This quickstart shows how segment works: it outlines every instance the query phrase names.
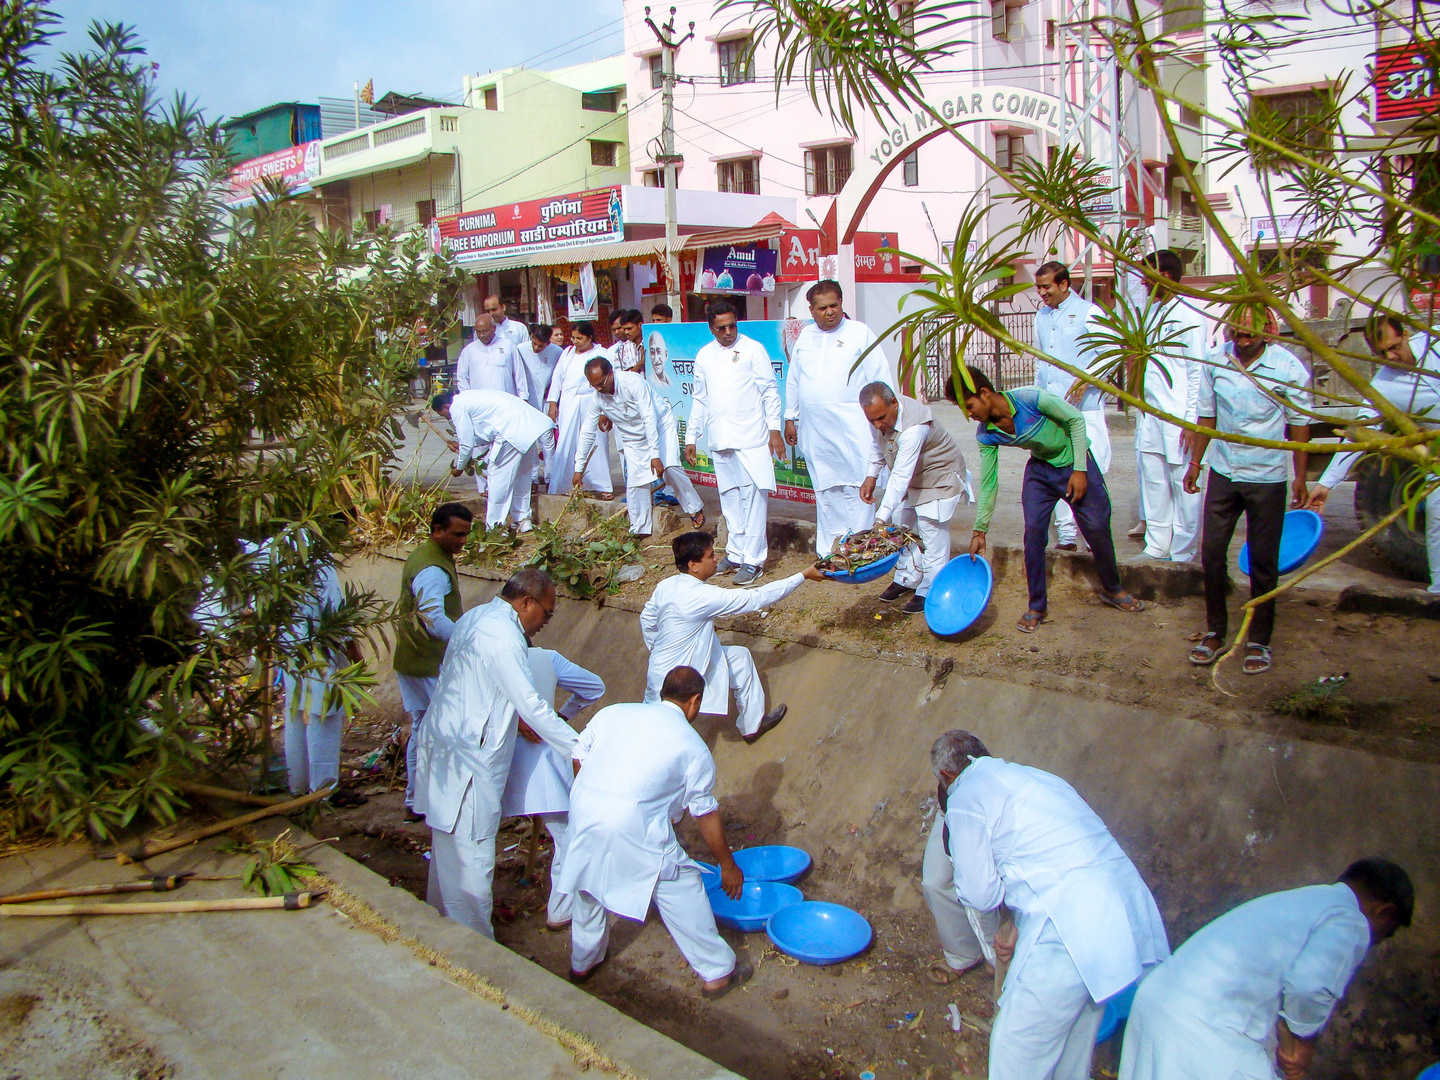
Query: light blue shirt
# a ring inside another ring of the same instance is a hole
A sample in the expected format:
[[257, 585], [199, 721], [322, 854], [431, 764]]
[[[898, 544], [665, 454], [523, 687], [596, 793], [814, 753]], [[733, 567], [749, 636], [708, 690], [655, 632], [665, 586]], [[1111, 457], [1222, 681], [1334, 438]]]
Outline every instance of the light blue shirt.
[[[1217, 431], [1279, 441], [1286, 439], [1286, 425], [1308, 425], [1311, 405], [1310, 374], [1298, 358], [1282, 347], [1270, 343], [1249, 367], [1243, 367], [1235, 360], [1232, 342], [1213, 353], [1202, 371], [1197, 406], [1197, 416], [1215, 418]], [[1212, 469], [1235, 482], [1258, 483], [1285, 483], [1289, 476], [1289, 451], [1211, 440], [1206, 458]]]
[[[1100, 310], [1073, 290], [1058, 307], [1052, 308], [1042, 303], [1035, 316], [1035, 338], [1037, 349], [1051, 357], [1087, 371], [1094, 371], [1100, 360], [1091, 344], [1082, 338], [1093, 330]], [[1076, 378], [1056, 366], [1037, 360], [1035, 372], [1035, 386], [1064, 399]], [[1102, 408], [1102, 394], [1097, 388], [1088, 387], [1077, 406], [1083, 410], [1096, 410]]]

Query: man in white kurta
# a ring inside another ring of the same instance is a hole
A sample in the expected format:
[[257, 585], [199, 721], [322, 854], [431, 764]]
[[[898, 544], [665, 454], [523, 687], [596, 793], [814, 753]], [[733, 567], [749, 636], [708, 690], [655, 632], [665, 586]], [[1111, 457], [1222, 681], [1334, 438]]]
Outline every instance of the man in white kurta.
[[[573, 911], [573, 897], [559, 886], [568, 847], [568, 822], [569, 794], [573, 779], [571, 760], [548, 744], [523, 737], [516, 741], [513, 759], [501, 801], [501, 818], [525, 816], [542, 821], [553, 841], [550, 871], [550, 892], [547, 904], [547, 929], [557, 931], [569, 924]], [[566, 691], [570, 697], [556, 709], [559, 716], [572, 723], [577, 715], [605, 695], [605, 684], [600, 677], [554, 651], [531, 647], [528, 652], [532, 680], [538, 693], [545, 701], [553, 703], [558, 689]]]
[[491, 319], [497, 334], [511, 343], [522, 355], [527, 347], [529, 339], [528, 327], [519, 320], [509, 317], [503, 300], [498, 295], [492, 294], [487, 296], [483, 302], [484, 313]]
[[[1191, 433], [1142, 410], [1136, 416], [1135, 445], [1145, 534], [1145, 556], [1161, 560], [1190, 563], [1198, 552], [1202, 496], [1185, 492], [1183, 483], [1192, 440]], [[1203, 315], [1182, 297], [1172, 296], [1163, 285], [1155, 285], [1144, 316], [1150, 340], [1156, 344], [1144, 367], [1143, 396], [1150, 406], [1193, 423], [1197, 418], [1201, 373], [1208, 350], [1209, 328]], [[1164, 249], [1148, 257], [1162, 276], [1178, 283], [1182, 265], [1174, 253]]]
[[774, 459], [785, 454], [781, 428], [781, 401], [772, 363], [763, 346], [739, 332], [735, 308], [726, 300], [712, 303], [707, 314], [713, 341], [700, 348], [695, 360], [692, 405], [686, 432], [685, 459], [693, 464], [701, 439], [707, 443], [714, 470], [727, 532], [726, 553], [716, 572], [737, 572], [737, 584], [748, 585], [759, 579], [768, 556], [767, 535], [768, 497], [775, 489]]
[[470, 460], [486, 459], [489, 484], [486, 506], [486, 528], [492, 528], [505, 522], [522, 533], [531, 529], [531, 482], [536, 466], [540, 441], [551, 428], [549, 419], [516, 396], [492, 390], [469, 390], [454, 395], [447, 393], [438, 394], [431, 404], [435, 411], [453, 423], [456, 434], [456, 455], [451, 474], [459, 477]]
[[1336, 884], [1316, 885], [1258, 897], [1223, 915], [1196, 932], [1140, 984], [1127, 1023], [1119, 1075], [1122, 1080], [1270, 1080], [1278, 1075], [1298, 1078], [1306, 1072], [1317, 1039], [1371, 945], [1389, 937], [1397, 927], [1410, 925], [1414, 891], [1406, 871], [1383, 859], [1365, 859], [1350, 866]]
[[799, 448], [808, 468], [816, 498], [816, 551], [822, 556], [830, 554], [833, 543], [849, 532], [867, 530], [874, 522], [874, 509], [860, 499], [860, 486], [866, 477], [871, 440], [869, 425], [856, 399], [860, 388], [873, 381], [894, 383], [894, 374], [880, 347], [869, 352], [856, 368], [856, 361], [877, 339], [866, 325], [844, 317], [841, 287], [828, 279], [814, 284], [806, 294], [814, 322], [804, 327], [794, 345], [786, 374], [784, 410], [786, 443]]
[[667, 677], [662, 698], [654, 703], [613, 705], [597, 713], [574, 745], [576, 776], [571, 795], [571, 843], [560, 885], [573, 896], [571, 978], [582, 982], [604, 961], [608, 946], [608, 912], [643, 923], [652, 901], [684, 957], [701, 978], [707, 996], [717, 996], [743, 980], [746, 973], [737, 969], [735, 954], [718, 933], [698, 867], [679, 844], [672, 825], [689, 811], [721, 868], [723, 884], [728, 894], [737, 897], [744, 878], [729, 850], [714, 790], [716, 776], [713, 758], [691, 723], [699, 710], [704, 686], [694, 669], [683, 668]]
[[608, 418], [626, 464], [626, 499], [630, 533], [648, 537], [653, 531], [653, 505], [650, 485], [654, 479], [663, 478], [674, 490], [682, 508], [698, 528], [705, 520], [700, 497], [680, 465], [678, 438], [672, 422], [663, 424], [662, 412], [668, 417], [669, 410], [651, 391], [643, 375], [630, 371], [616, 371], [607, 357], [599, 356], [589, 361], [584, 371], [594, 392], [587, 400], [574, 456], [572, 486], [582, 483], [585, 463], [596, 443], [600, 416]]
[[[1094, 332], [1101, 310], [1071, 289], [1068, 268], [1057, 262], [1048, 262], [1036, 270], [1035, 283], [1041, 302], [1035, 316], [1034, 335], [1037, 349], [1048, 356], [1089, 372], [1097, 369], [1102, 360], [1084, 336]], [[1035, 386], [1075, 405], [1085, 417], [1090, 450], [1102, 474], [1107, 473], [1112, 459], [1112, 449], [1103, 408], [1103, 397], [1100, 389], [1087, 385], [1072, 393], [1075, 376], [1053, 364], [1037, 358], [1035, 368]], [[1059, 547], [1064, 550], [1077, 550], [1077, 524], [1068, 502], [1061, 500], [1056, 503], [1054, 513]]]
[[[571, 330], [573, 345], [565, 349], [557, 363], [546, 397], [548, 413], [557, 426], [555, 461], [549, 479], [550, 494], [564, 494], [571, 491], [573, 462], [582, 424], [589, 404], [588, 399], [594, 392], [584, 372], [589, 360], [602, 356], [610, 360], [609, 352], [594, 342], [592, 324], [579, 322]], [[587, 491], [608, 494], [613, 491], [609, 459], [609, 435], [601, 432], [584, 471], [583, 485]]]
[[764, 691], [750, 651], [742, 646], [722, 646], [715, 630], [715, 619], [768, 608], [796, 589], [805, 580], [822, 580], [823, 574], [813, 566], [786, 578], [747, 590], [727, 589], [707, 584], [718, 568], [712, 538], [707, 532], [687, 532], [672, 542], [678, 574], [659, 583], [640, 615], [641, 632], [649, 655], [645, 701], [657, 702], [666, 673], [677, 666], [688, 666], [702, 673], [706, 686], [701, 713], [724, 716], [728, 711], [728, 691], [735, 691], [738, 707], [736, 725], [744, 740], [752, 743], [780, 722], [787, 708], [782, 704], [766, 714]]
[[553, 614], [556, 598], [553, 582], [540, 570], [522, 570], [508, 581], [498, 597], [465, 613], [456, 624], [419, 737], [416, 807], [431, 829], [432, 850], [427, 900], [443, 914], [492, 938], [492, 883], [502, 796], [510, 769], [520, 722], [563, 755], [571, 754], [576, 733], [536, 691], [529, 664], [527, 638], [538, 632]]
[[892, 583], [881, 593], [880, 600], [893, 603], [908, 592], [914, 594], [902, 609], [907, 614], [922, 613], [932, 582], [950, 560], [950, 520], [968, 489], [962, 452], [951, 436], [935, 423], [929, 405], [896, 393], [886, 384], [878, 381], [861, 389], [858, 399], [872, 429], [872, 446], [867, 475], [860, 492], [863, 501], [874, 503], [876, 482], [884, 469], [891, 470], [876, 512], [876, 523], [893, 523], [915, 531], [921, 544], [907, 544], [897, 564]]
[[969, 732], [951, 731], [939, 737], [931, 755], [947, 793], [945, 821], [957, 900], [978, 912], [994, 912], [1003, 905], [1014, 916], [1015, 938], [996, 942], [999, 960], [1014, 947], [990, 1037], [989, 1080], [1086, 1080], [1105, 1000], [1121, 991], [1169, 953], [1164, 925], [1149, 889], [1101, 820], [1068, 783], [1044, 771], [994, 758]]
[[456, 369], [456, 388], [458, 392], [473, 389], [488, 389], [508, 393], [528, 402], [531, 396], [527, 369], [520, 350], [509, 337], [498, 333], [489, 315], [477, 315], [474, 339], [461, 350]]

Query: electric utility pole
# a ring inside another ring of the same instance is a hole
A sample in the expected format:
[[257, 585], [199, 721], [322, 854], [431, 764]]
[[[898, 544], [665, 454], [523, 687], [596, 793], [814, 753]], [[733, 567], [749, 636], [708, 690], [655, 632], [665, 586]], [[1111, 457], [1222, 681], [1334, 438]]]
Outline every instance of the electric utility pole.
[[676, 192], [677, 166], [683, 162], [683, 156], [675, 153], [673, 109], [675, 80], [675, 57], [680, 47], [694, 36], [694, 21], [690, 22], [685, 36], [677, 39], [674, 25], [677, 8], [671, 6], [668, 21], [662, 26], [657, 26], [650, 14], [651, 8], [647, 5], [644, 10], [646, 23], [662, 46], [662, 112], [661, 151], [656, 163], [662, 167], [665, 198], [665, 234], [667, 302], [676, 313], [677, 319], [683, 320], [683, 309], [680, 289]]

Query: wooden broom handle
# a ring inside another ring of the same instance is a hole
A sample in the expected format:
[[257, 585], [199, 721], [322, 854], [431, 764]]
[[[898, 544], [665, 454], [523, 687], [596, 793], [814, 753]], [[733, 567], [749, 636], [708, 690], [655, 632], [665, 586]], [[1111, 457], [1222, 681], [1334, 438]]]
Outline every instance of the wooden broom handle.
[[121, 866], [143, 861], [156, 855], [180, 848], [217, 834], [273, 816], [289, 813], [309, 805], [330, 794], [337, 788], [332, 784], [307, 795], [269, 806], [234, 818], [226, 819], [158, 843], [146, 842], [132, 854], [122, 851], [116, 852], [116, 862]]

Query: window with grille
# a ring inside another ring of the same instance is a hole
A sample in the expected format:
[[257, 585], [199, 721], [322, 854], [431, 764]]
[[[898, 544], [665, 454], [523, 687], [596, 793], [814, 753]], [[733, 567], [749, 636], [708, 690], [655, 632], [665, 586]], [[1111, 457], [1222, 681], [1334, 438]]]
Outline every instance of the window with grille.
[[613, 141], [597, 140], [589, 140], [591, 165], [599, 167], [615, 167], [618, 160], [618, 143]]
[[837, 195], [852, 172], [852, 148], [849, 143], [811, 148], [805, 152], [806, 189], [807, 195]]
[[722, 192], [750, 194], [759, 194], [758, 158], [751, 157], [718, 162], [717, 167], [718, 190]]
[[998, 168], [1004, 171], [1010, 171], [1027, 158], [1024, 134], [1000, 133], [995, 136], [995, 161]]
[[416, 215], [419, 225], [428, 226], [436, 217], [436, 199], [416, 201]]
[[752, 42], [748, 36], [719, 42], [717, 44], [720, 80], [722, 86], [753, 82], [755, 78], [754, 72]]
[[365, 231], [372, 232], [377, 231], [381, 223], [381, 215], [379, 210], [373, 210], [362, 212], [363, 227]]
[[661, 89], [663, 85], [663, 54], [655, 54], [648, 57], [648, 62], [650, 77], [650, 85], [652, 89]]
[[915, 0], [901, 0], [896, 6], [896, 17], [902, 32], [913, 37], [915, 33], [915, 22], [916, 4]]
[[903, 185], [907, 187], [914, 187], [919, 185], [918, 149], [913, 151], [902, 160], [902, 175]]
[[494, 86], [490, 86], [483, 89], [483, 100], [485, 109], [491, 111], [498, 111], [498, 88]]
[[[1335, 118], [1333, 114], [1334, 94], [1329, 88], [1319, 88], [1252, 95], [1246, 120], [1246, 129], [1302, 153], [1319, 155], [1323, 159], [1333, 148]], [[1249, 147], [1253, 168], [1263, 171], [1294, 167], [1288, 158], [1258, 141], [1252, 141]]]
[[613, 113], [618, 111], [618, 93], [614, 91], [581, 93], [581, 110], [609, 112]]
[[1022, 36], [1022, 5], [1009, 3], [1005, 0], [991, 0], [991, 30], [993, 39], [1011, 42], [1019, 42]]

